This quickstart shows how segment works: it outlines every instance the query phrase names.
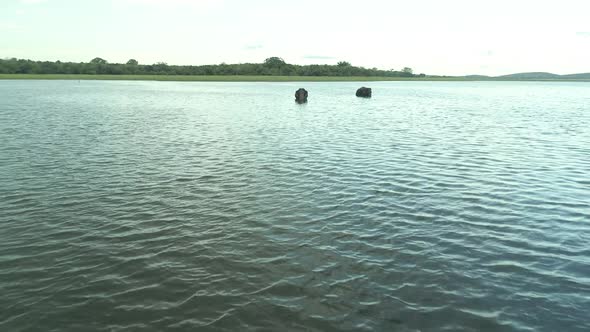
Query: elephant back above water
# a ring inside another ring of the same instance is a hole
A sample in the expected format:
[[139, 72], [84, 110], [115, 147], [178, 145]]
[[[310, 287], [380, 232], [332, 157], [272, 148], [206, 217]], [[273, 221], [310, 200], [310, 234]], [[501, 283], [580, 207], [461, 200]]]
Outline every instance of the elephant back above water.
[[305, 103], [307, 102], [308, 94], [307, 90], [300, 88], [295, 93], [295, 101], [298, 103]]
[[371, 98], [372, 94], [372, 88], [362, 87], [356, 91], [356, 96], [359, 97], [367, 98]]

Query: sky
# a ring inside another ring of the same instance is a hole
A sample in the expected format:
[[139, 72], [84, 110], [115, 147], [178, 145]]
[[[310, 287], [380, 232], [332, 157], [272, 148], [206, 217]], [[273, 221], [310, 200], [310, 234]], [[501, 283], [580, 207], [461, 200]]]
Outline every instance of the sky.
[[16, 57], [37, 60], [87, 62], [98, 56], [116, 64], [133, 58], [144, 64], [163, 62], [180, 65], [261, 62], [267, 57], [277, 56], [292, 64], [336, 63], [345, 60], [357, 66], [399, 70], [405, 67], [412, 67], [414, 72], [436, 75], [464, 75], [473, 74], [500, 75], [520, 72], [545, 71], [561, 74], [590, 72], [590, 0], [411, 0], [365, 0], [361, 1], [335, 0], [30, 0], [0, 0], [0, 58]]

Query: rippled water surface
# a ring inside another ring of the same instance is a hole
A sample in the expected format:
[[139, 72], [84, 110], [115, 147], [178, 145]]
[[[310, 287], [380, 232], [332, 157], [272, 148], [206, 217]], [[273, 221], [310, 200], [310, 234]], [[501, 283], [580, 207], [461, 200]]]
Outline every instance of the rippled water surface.
[[[359, 83], [200, 83], [49, 81], [0, 81], [0, 331], [232, 331], [257, 330], [292, 331], [368, 330], [383, 331], [590, 331], [590, 83], [435, 82], [368, 83], [373, 89], [373, 99], [358, 99], [353, 95]], [[292, 93], [302, 85], [311, 94], [308, 105], [295, 105]]]

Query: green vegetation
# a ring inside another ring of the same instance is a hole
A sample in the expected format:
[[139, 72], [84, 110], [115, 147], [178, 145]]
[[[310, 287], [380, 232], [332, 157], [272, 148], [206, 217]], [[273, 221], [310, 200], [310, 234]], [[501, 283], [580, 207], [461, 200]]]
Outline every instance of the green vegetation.
[[[265, 76], [243, 75], [134, 75], [98, 75], [76, 74], [0, 74], [0, 80], [5, 79], [70, 80], [128, 80], [161, 81], [207, 81], [230, 82], [311, 82], [364, 81], [523, 81], [524, 79], [489, 78], [491, 77], [480, 78], [474, 77], [389, 77], [367, 76]], [[525, 79], [530, 81], [551, 81], [588, 82], [590, 79], [567, 79], [561, 78], [559, 79]]]
[[227, 64], [195, 66], [175, 66], [160, 62], [150, 65], [141, 65], [134, 59], [129, 59], [125, 64], [111, 63], [99, 56], [86, 63], [36, 61], [21, 59], [0, 59], [0, 79], [59, 79], [82, 80], [147, 80], [170, 81], [262, 81], [277, 82], [300, 81], [387, 81], [410, 80], [447, 81], [562, 81], [581, 82], [590, 81], [590, 73], [565, 75], [559, 75], [548, 73], [522, 73], [495, 77], [480, 75], [463, 76], [461, 77], [416, 75], [411, 68], [405, 67], [399, 71], [373, 68], [356, 67], [345, 61], [341, 61], [334, 65], [297, 65], [289, 64], [279, 57], [270, 57], [262, 63]]
[[97, 57], [86, 63], [35, 61], [15, 58], [0, 60], [0, 74], [33, 74], [44, 75], [51, 74], [74, 75], [158, 75], [201, 76], [240, 76], [244, 75], [255, 76], [295, 76], [318, 77], [328, 76], [341, 77], [385, 77], [400, 78], [425, 77], [424, 73], [415, 76], [410, 68], [405, 68], [401, 71], [372, 69], [353, 66], [344, 60], [336, 65], [297, 65], [289, 64], [279, 57], [272, 57], [267, 59], [262, 63], [227, 64], [195, 66], [181, 66], [169, 65], [163, 62], [147, 65], [139, 64], [137, 60], [131, 59], [124, 64], [110, 63], [104, 59]]
[[320, 82], [343, 81], [415, 81], [422, 80], [431, 81], [436, 80], [447, 81], [461, 81], [466, 79], [447, 77], [389, 77], [367, 76], [266, 76], [244, 75], [98, 75], [76, 74], [0, 74], [0, 79], [37, 79], [60, 80], [143, 80], [166, 81], [206, 81], [235, 82]]

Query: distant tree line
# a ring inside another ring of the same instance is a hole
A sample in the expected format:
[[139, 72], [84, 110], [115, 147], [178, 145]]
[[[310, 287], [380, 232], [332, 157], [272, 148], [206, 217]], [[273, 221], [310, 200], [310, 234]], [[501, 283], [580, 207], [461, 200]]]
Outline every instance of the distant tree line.
[[410, 67], [399, 70], [380, 70], [376, 68], [367, 68], [354, 66], [344, 60], [335, 65], [299, 65], [289, 64], [279, 57], [272, 57], [267, 59], [262, 63], [254, 63], [207, 65], [196, 66], [170, 65], [163, 62], [147, 65], [139, 64], [137, 60], [131, 59], [124, 64], [110, 63], [104, 59], [97, 57], [86, 63], [65, 62], [37, 61], [13, 58], [0, 60], [0, 74], [80, 74], [137, 75], [261, 75], [276, 76], [280, 75], [289, 76], [368, 76], [391, 77], [406, 77], [425, 76], [425, 74], [415, 75]]

